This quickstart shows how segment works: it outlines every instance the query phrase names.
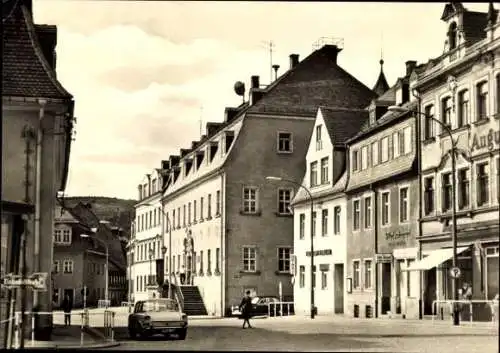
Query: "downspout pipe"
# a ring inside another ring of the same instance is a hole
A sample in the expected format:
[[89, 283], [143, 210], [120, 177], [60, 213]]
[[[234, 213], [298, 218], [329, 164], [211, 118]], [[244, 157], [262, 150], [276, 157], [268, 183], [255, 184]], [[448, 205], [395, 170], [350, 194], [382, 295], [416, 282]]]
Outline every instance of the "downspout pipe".
[[220, 176], [221, 183], [220, 192], [220, 206], [221, 217], [220, 215], [221, 223], [221, 229], [220, 250], [219, 255], [220, 259], [216, 259], [216, 261], [219, 261], [219, 270], [221, 278], [221, 310], [220, 317], [225, 317], [225, 293], [226, 295], [225, 287], [226, 279], [227, 272], [223, 266], [222, 262], [225, 257], [225, 253], [226, 247], [224, 246], [226, 241], [226, 230], [225, 223], [226, 211], [225, 204], [226, 206], [225, 197], [225, 173], [223, 172]]
[[378, 309], [379, 299], [378, 301], [379, 293], [379, 265], [377, 261], [378, 245], [378, 212], [379, 214], [378, 205], [378, 193], [375, 188], [373, 184], [371, 184], [370, 188], [373, 193], [374, 205], [374, 241], [375, 263], [375, 276], [374, 280], [375, 298], [375, 318], [378, 318], [379, 308]]
[[[45, 107], [48, 101], [44, 99], [39, 99], [38, 102], [40, 106], [37, 134], [36, 151], [36, 174], [35, 187], [36, 199], [35, 204], [34, 249], [34, 272], [40, 272], [40, 245], [41, 225], [40, 221], [41, 213], [41, 175], [43, 132], [43, 120], [45, 116]], [[33, 307], [38, 306], [38, 292], [34, 290]]]

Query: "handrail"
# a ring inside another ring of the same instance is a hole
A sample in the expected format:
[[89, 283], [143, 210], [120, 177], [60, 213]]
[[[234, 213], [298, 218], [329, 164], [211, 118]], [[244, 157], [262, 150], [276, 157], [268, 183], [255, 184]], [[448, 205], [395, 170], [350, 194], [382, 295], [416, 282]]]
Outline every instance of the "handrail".
[[453, 310], [453, 305], [462, 303], [469, 305], [470, 321], [472, 324], [473, 320], [473, 303], [479, 303], [488, 304], [492, 312], [492, 322], [495, 322], [495, 316], [493, 312], [494, 305], [498, 305], [499, 301], [498, 299], [488, 300], [480, 300], [476, 299], [468, 300], [463, 300], [465, 299], [459, 300], [443, 299], [441, 300], [434, 300], [432, 303], [432, 321], [434, 321], [437, 315], [437, 308], [438, 304], [447, 304], [450, 306], [450, 310]]
[[274, 306], [274, 316], [276, 317], [278, 304], [280, 308], [279, 312], [280, 316], [284, 316], [283, 313], [283, 305], [285, 305], [286, 303], [287, 309], [287, 316], [290, 316], [290, 306], [295, 304], [293, 303], [295, 302], [276, 302], [272, 303], [269, 303], [267, 304], [268, 308], [268, 316], [271, 316], [271, 306]]

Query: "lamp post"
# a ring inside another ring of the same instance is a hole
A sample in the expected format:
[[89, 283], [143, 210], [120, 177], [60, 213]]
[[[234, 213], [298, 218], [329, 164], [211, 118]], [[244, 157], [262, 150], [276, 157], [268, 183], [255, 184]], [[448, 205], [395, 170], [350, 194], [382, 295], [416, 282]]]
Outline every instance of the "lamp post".
[[[161, 248], [162, 258], [164, 262], [165, 255], [167, 251], [167, 247], [165, 247], [164, 244]], [[162, 275], [163, 278], [162, 283], [162, 287], [163, 289], [164, 277], [164, 272]], [[163, 238], [162, 241], [163, 243]]]
[[97, 241], [101, 243], [105, 247], [106, 251], [106, 259], [105, 288], [105, 297], [106, 305], [108, 305], [109, 291], [109, 249], [107, 244], [103, 241], [95, 236], [96, 231], [97, 233], [97, 228], [91, 228], [93, 235], [84, 234], [80, 234], [80, 237], [85, 238], [92, 238]]
[[154, 255], [154, 252], [152, 248], [150, 246], [148, 253], [149, 253], [150, 267], [150, 271], [149, 276], [148, 285], [152, 285], [152, 259]]
[[311, 277], [310, 300], [311, 307], [310, 310], [310, 315], [311, 319], [315, 319], [315, 304], [314, 281], [314, 247], [313, 236], [314, 232], [313, 217], [313, 198], [311, 193], [309, 189], [303, 185], [292, 180], [286, 179], [281, 177], [271, 176], [266, 176], [266, 180], [275, 181], [283, 181], [291, 183], [295, 185], [304, 189], [307, 193], [309, 197], [310, 201], [310, 242], [311, 264]]
[[[456, 150], [456, 142], [453, 138], [452, 132], [449, 126], [437, 119], [422, 112], [408, 109], [398, 106], [391, 106], [387, 109], [392, 112], [407, 113], [412, 113], [423, 116], [427, 119], [437, 122], [448, 135], [450, 139], [451, 147], [450, 151], [451, 159], [452, 198], [452, 213], [451, 217], [452, 221], [452, 227], [451, 231], [452, 235], [452, 245], [453, 251], [452, 264], [453, 268], [457, 267], [457, 249], [456, 214], [456, 160], [455, 156]], [[453, 306], [453, 324], [458, 326], [460, 320], [458, 307], [455, 302]], [[453, 276], [452, 283], [453, 300], [458, 301], [458, 295], [457, 278]], [[421, 144], [421, 138], [417, 135], [417, 143]], [[418, 157], [421, 161], [421, 150], [419, 147], [420, 154]], [[418, 178], [422, 178], [420, 174]]]

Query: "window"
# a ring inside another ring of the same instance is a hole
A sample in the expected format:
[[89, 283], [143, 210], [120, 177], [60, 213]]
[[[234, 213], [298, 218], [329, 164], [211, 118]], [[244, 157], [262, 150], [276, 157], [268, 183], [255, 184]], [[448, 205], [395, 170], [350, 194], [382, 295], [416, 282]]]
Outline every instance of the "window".
[[62, 230], [60, 229], [55, 229], [54, 234], [54, 243], [61, 243], [62, 241]]
[[207, 273], [210, 274], [211, 274], [211, 249], [207, 249]]
[[382, 225], [387, 225], [389, 224], [390, 210], [390, 197], [389, 199], [390, 193], [388, 192], [383, 192], [381, 195], [382, 211], [382, 215], [381, 219]]
[[[451, 97], [447, 97], [443, 99], [442, 98], [441, 104], [442, 108], [441, 113], [441, 121], [446, 125], [451, 128], [451, 116], [452, 106]], [[441, 132], [444, 132], [442, 127]]]
[[243, 247], [243, 270], [247, 272], [256, 272], [256, 248], [254, 247]]
[[496, 77], [496, 113], [499, 114], [500, 114], [500, 74], [497, 74]]
[[322, 125], [317, 125], [316, 128], [316, 150], [321, 150], [322, 148]]
[[488, 163], [477, 164], [477, 202], [478, 206], [486, 205], [489, 201], [489, 182]]
[[180, 218], [181, 213], [181, 209], [179, 206], [177, 209], [177, 225], [179, 229], [181, 227], [180, 223], [181, 225]]
[[186, 205], [183, 205], [183, 214], [182, 212], [183, 218], [183, 225], [185, 228], [186, 224]]
[[216, 253], [215, 257], [216, 255], [215, 261], [216, 259], [215, 269], [216, 273], [220, 271], [220, 248], [216, 248]]
[[318, 165], [317, 161], [310, 163], [310, 186], [312, 187], [317, 185], [317, 171]]
[[368, 146], [363, 146], [361, 149], [361, 170], [366, 170], [368, 166]]
[[74, 265], [73, 260], [67, 259], [63, 261], [63, 269], [64, 273], [70, 274], [73, 273], [73, 267]]
[[195, 199], [193, 202], [193, 222], [197, 222], [197, 202]]
[[299, 239], [304, 239], [305, 233], [305, 214], [300, 214], [299, 217]]
[[53, 263], [53, 273], [59, 273], [60, 271], [60, 262], [57, 260], [56, 259]]
[[459, 128], [466, 125], [470, 124], [469, 115], [469, 94], [468, 90], [462, 90], [462, 91], [458, 93], [458, 126]]
[[328, 157], [326, 157], [321, 159], [321, 183], [323, 184], [328, 183], [329, 180], [328, 175], [329, 174], [328, 171], [329, 166], [328, 165]]
[[243, 212], [246, 213], [256, 213], [257, 211], [257, 188], [253, 187], [244, 187], [243, 192]]
[[432, 177], [428, 177], [424, 179], [424, 209], [425, 215], [428, 215], [434, 212], [434, 178]]
[[387, 162], [389, 158], [389, 139], [388, 137], [384, 137], [381, 141], [381, 162]]
[[358, 171], [359, 167], [359, 155], [358, 150], [354, 150], [352, 154], [352, 166], [353, 171]]
[[305, 286], [305, 266], [301, 265], [300, 267], [299, 265], [299, 286], [300, 288], [304, 288]]
[[322, 212], [322, 235], [323, 237], [328, 235], [328, 211], [327, 209], [323, 209]]
[[457, 27], [456, 22], [452, 22], [449, 27], [448, 34], [447, 32], [448, 38], [449, 50], [452, 50], [456, 48], [457, 46]]
[[404, 187], [399, 189], [399, 221], [400, 223], [404, 223], [408, 222], [409, 218], [409, 204], [408, 200], [409, 196], [409, 192], [408, 187]]
[[175, 215], [176, 217], [175, 208], [172, 212], [172, 228], [175, 229], [175, 222], [176, 218]]
[[315, 288], [316, 288], [316, 266], [313, 266], [311, 271], [312, 279], [312, 287]]
[[154, 209], [153, 215], [154, 213], [153, 221], [153, 225], [154, 227], [157, 223], [156, 209]]
[[207, 205], [207, 218], [210, 219], [212, 218], [211, 208], [212, 202], [212, 195], [210, 194], [208, 194]]
[[[200, 273], [203, 274], [204, 272], [204, 257], [203, 250], [200, 250], [200, 256], [199, 254], [200, 264]], [[180, 267], [180, 263], [179, 261], [178, 268], [179, 269]], [[179, 259], [180, 261], [180, 258]]]
[[360, 224], [360, 201], [358, 200], [354, 200], [353, 203], [353, 230], [359, 230]]
[[470, 182], [469, 171], [467, 167], [458, 171], [458, 206], [460, 210], [464, 208], [469, 207], [470, 203]]
[[221, 197], [220, 190], [219, 190], [217, 191], [216, 192], [216, 216], [220, 215], [221, 203]]
[[202, 196], [200, 199], [200, 221], [203, 221], [204, 219], [204, 199]]
[[292, 197], [292, 190], [290, 189], [279, 189], [278, 192], [278, 213], [281, 214], [291, 214], [290, 208], [290, 204]]
[[321, 273], [321, 288], [322, 290], [327, 289], [327, 285], [328, 271], [324, 270], [322, 270]]
[[404, 127], [402, 134], [403, 139], [402, 148], [402, 154], [405, 155], [412, 152], [412, 146], [411, 127], [409, 126], [405, 128]]
[[291, 248], [287, 247], [282, 247], [278, 248], [278, 271], [280, 272], [289, 273], [290, 271]]
[[365, 260], [364, 263], [364, 288], [367, 289], [371, 289], [372, 287], [372, 260]]
[[372, 210], [371, 201], [371, 197], [365, 197], [364, 200], [364, 228], [366, 228], [367, 229], [371, 227], [371, 220]]
[[372, 165], [375, 166], [378, 164], [379, 164], [379, 145], [378, 141], [376, 141], [371, 144], [371, 151], [372, 161]]
[[479, 120], [487, 118], [488, 114], [488, 88], [487, 83], [488, 82], [484, 81], [477, 85], [477, 120]]
[[435, 134], [434, 131], [434, 120], [433, 122], [434, 114], [434, 107], [433, 105], [429, 105], [424, 108], [425, 115], [424, 126], [424, 138], [427, 139], [433, 138]]
[[442, 211], [445, 212], [450, 210], [451, 209], [452, 197], [452, 188], [451, 173], [445, 173], [443, 174], [442, 175]]
[[283, 132], [279, 132], [278, 135], [278, 152], [292, 152], [292, 135], [291, 133]]
[[313, 212], [312, 215], [312, 236], [315, 237], [316, 235], [316, 212]]
[[393, 158], [396, 158], [400, 156], [400, 151], [401, 153], [400, 146], [400, 141], [401, 137], [399, 132], [395, 132], [392, 136], [393, 152]]
[[188, 224], [191, 224], [192, 219], [191, 218], [191, 202], [189, 202], [188, 205]]
[[360, 287], [360, 265], [359, 261], [353, 261], [353, 288], [355, 289], [359, 289]]
[[334, 206], [334, 234], [340, 234], [340, 218], [341, 208], [340, 206], [336, 206], [335, 208]]
[[[497, 182], [496, 186], [497, 190], [497, 203], [499, 203], [500, 205], [500, 158], [496, 158], [496, 164], [497, 178]], [[498, 79], [498, 76], [497, 77]]]

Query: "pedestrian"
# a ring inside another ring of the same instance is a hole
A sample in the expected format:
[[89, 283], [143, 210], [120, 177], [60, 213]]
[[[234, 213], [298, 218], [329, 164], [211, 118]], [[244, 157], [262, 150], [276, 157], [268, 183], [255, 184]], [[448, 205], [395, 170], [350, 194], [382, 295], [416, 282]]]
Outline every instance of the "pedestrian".
[[185, 267], [183, 264], [180, 271], [180, 279], [181, 285], [184, 285], [186, 277], [185, 268]]
[[239, 307], [241, 314], [242, 319], [244, 320], [242, 328], [245, 329], [245, 323], [246, 325], [247, 323], [249, 328], [253, 328], [252, 327], [249, 321], [252, 311], [252, 304], [251, 299], [250, 292], [251, 291], [247, 290], [245, 295], [242, 300], [239, 306]]
[[64, 312], [64, 322], [65, 326], [71, 326], [71, 318], [72, 302], [68, 294], [66, 294], [62, 304], [62, 308]]

